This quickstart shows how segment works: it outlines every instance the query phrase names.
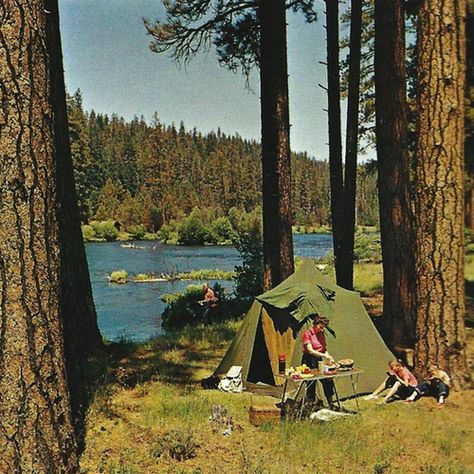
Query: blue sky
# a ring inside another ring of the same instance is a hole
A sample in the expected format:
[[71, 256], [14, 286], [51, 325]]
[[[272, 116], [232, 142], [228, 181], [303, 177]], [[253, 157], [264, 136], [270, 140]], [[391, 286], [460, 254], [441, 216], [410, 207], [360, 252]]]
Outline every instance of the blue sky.
[[[195, 127], [203, 132], [220, 129], [227, 134], [237, 133], [246, 138], [260, 139], [259, 81], [257, 72], [251, 79], [252, 93], [245, 88], [245, 78], [219, 66], [213, 52], [196, 57], [186, 69], [180, 68], [166, 56], [153, 53], [147, 48], [151, 38], [147, 35], [142, 21], [144, 17], [151, 19], [163, 18], [163, 9], [159, 0], [60, 0], [61, 28], [66, 83], [69, 93], [81, 88], [85, 109], [110, 114], [115, 113], [127, 119], [143, 115], [148, 122], [156, 111], [161, 121], [167, 124], [184, 122], [187, 129]], [[317, 83], [326, 84], [326, 69], [318, 62], [326, 60], [324, 16], [321, 8], [318, 23], [306, 24], [302, 16], [288, 13], [288, 53], [290, 100], [291, 146], [294, 151], [307, 151], [310, 155], [320, 159], [327, 159], [327, 130], [326, 95]]]

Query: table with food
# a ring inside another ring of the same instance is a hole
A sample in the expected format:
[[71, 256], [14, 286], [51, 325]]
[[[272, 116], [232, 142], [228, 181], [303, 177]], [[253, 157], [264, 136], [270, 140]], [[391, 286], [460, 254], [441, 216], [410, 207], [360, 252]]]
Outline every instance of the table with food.
[[341, 402], [337, 390], [337, 382], [339, 378], [346, 377], [350, 378], [353, 395], [357, 406], [357, 412], [359, 409], [356, 387], [359, 376], [364, 370], [354, 368], [354, 360], [345, 358], [336, 362], [322, 361], [317, 369], [312, 369], [303, 364], [294, 368], [291, 367], [282, 372], [274, 375], [285, 380], [282, 395], [282, 403], [284, 403], [288, 395], [287, 391], [289, 382], [300, 382], [294, 398], [296, 400], [301, 396], [301, 413], [306, 401], [306, 391], [310, 384], [315, 384], [319, 381], [329, 379], [334, 381], [334, 390], [336, 398], [336, 406], [341, 410]]

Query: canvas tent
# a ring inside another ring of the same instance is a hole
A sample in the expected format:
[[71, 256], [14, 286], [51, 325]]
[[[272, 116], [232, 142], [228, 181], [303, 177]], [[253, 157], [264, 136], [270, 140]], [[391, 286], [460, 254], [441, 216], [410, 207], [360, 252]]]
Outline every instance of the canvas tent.
[[[311, 326], [311, 314], [316, 312], [327, 316], [330, 321], [329, 327], [335, 334], [335, 338], [327, 332], [326, 338], [328, 349], [335, 359], [350, 358], [355, 361], [355, 366], [365, 372], [360, 376], [357, 388], [359, 393], [369, 392], [376, 388], [384, 378], [387, 368], [387, 362], [394, 357], [383, 341], [367, 313], [357, 292], [349, 291], [339, 287], [317, 269], [313, 261], [305, 260], [289, 278], [271, 290], [257, 297], [245, 317], [237, 334], [217, 369], [214, 375], [222, 376], [234, 365], [243, 366], [243, 380], [252, 383], [264, 383], [272, 385], [281, 383], [281, 379], [272, 375], [278, 372], [278, 354], [286, 353], [287, 365], [297, 366], [301, 364], [302, 350], [301, 336], [303, 331]], [[347, 381], [338, 386], [340, 396], [350, 395], [350, 387]]]

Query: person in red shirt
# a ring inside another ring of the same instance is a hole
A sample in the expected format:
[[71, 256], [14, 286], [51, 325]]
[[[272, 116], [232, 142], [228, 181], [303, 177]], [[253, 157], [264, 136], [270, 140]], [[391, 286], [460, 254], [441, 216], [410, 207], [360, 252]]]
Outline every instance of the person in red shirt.
[[[304, 332], [302, 336], [303, 350], [302, 363], [307, 365], [310, 369], [318, 368], [318, 363], [324, 359], [330, 363], [334, 363], [334, 359], [327, 350], [324, 330], [330, 322], [325, 316], [317, 314], [313, 316], [313, 326]], [[323, 379], [321, 382], [325, 396], [330, 407], [333, 407], [334, 383], [331, 379]], [[314, 401], [316, 398], [316, 383], [314, 382], [307, 387], [307, 397]]]
[[393, 401], [397, 398], [404, 399], [409, 398], [413, 393], [418, 383], [414, 375], [398, 360], [396, 359], [389, 362], [387, 376], [380, 386], [371, 394], [364, 398], [365, 400], [369, 400], [378, 398], [378, 394], [387, 389], [390, 389], [384, 398], [382, 403], [389, 403]]

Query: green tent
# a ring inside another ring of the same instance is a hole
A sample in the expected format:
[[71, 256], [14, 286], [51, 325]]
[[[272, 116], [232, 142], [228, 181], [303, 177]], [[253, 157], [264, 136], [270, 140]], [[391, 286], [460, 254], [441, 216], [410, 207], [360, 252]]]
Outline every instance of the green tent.
[[[301, 364], [302, 350], [302, 332], [311, 326], [310, 315], [315, 312], [326, 315], [330, 321], [328, 328], [334, 335], [328, 333], [326, 337], [329, 352], [338, 360], [342, 358], [352, 358], [355, 362], [355, 367], [365, 372], [360, 376], [357, 388], [358, 393], [370, 392], [380, 384], [386, 373], [388, 361], [394, 357], [383, 341], [367, 313], [357, 292], [349, 291], [339, 287], [317, 269], [313, 261], [305, 260], [289, 278], [271, 290], [257, 297], [248, 312], [237, 334], [220, 364], [214, 374], [222, 377], [234, 365], [242, 365], [244, 381], [248, 383], [264, 383], [272, 385], [280, 384], [282, 380], [272, 374], [278, 373], [278, 354], [286, 353], [287, 364], [294, 367]], [[339, 396], [348, 396], [351, 392], [349, 382], [345, 378], [338, 383]]]

